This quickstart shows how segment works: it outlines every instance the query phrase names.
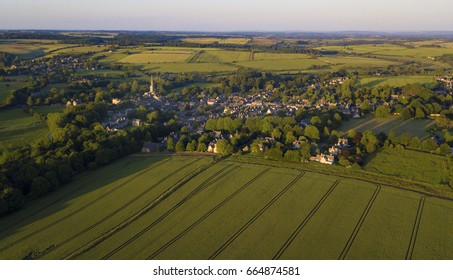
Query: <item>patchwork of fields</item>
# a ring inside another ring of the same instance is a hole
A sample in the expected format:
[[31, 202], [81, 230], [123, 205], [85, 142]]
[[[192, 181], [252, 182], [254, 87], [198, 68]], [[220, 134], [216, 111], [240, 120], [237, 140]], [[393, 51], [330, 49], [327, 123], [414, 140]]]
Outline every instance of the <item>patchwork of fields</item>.
[[0, 259], [38, 258], [43, 259], [310, 259], [452, 259], [453, 253], [453, 205], [452, 201], [426, 196], [421, 194], [366, 182], [292, 169], [242, 163], [226, 160], [216, 162], [210, 157], [188, 157], [142, 156], [134, 155], [93, 172], [80, 175], [74, 182], [58, 191], [32, 203], [25, 209], [0, 220]]

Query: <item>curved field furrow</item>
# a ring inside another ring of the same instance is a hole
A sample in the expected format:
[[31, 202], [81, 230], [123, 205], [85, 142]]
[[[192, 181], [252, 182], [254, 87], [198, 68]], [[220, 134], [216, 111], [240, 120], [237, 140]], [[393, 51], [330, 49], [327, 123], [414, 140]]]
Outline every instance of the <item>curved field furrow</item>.
[[187, 201], [205, 188], [216, 181], [232, 172], [237, 166], [234, 167], [224, 173], [223, 172], [230, 166], [226, 166], [216, 174], [212, 175], [193, 191], [173, 207], [160, 217], [141, 231], [107, 254], [101, 259], [107, 259], [109, 258], [121, 250], [147, 232], [162, 221], [164, 219], [174, 211], [177, 209]]
[[162, 252], [173, 244], [183, 236], [191, 230], [201, 223], [219, 209], [226, 204], [244, 190], [248, 187], [262, 175], [270, 169], [266, 169], [259, 174], [240, 188], [234, 192], [221, 202], [192, 224], [167, 243], [157, 250], [154, 253], [147, 257], [148, 260], [152, 259], [159, 255]]
[[316, 213], [321, 206], [324, 202], [334, 190], [338, 184], [339, 184], [340, 180], [337, 180], [330, 188], [326, 193], [311, 211], [308, 215], [300, 224], [288, 239], [285, 243], [275, 255], [273, 258], [275, 260], [279, 259], [284, 253], [298, 235], [309, 221]]
[[[77, 214], [83, 210], [91, 206], [105, 198], [107, 196], [120, 189], [139, 177], [153, 169], [167, 162], [167, 159], [158, 164], [151, 167], [142, 171], [131, 178], [125, 182], [124, 182], [113, 189], [111, 191], [100, 196], [88, 203], [73, 211], [53, 222], [36, 230], [9, 244], [0, 248], [0, 252], [1, 252], [33, 236], [50, 228], [51, 227], [56, 225]], [[188, 167], [191, 163], [187, 165]]]
[[214, 259], [220, 254], [240, 235], [252, 224], [283, 195], [305, 174], [302, 170], [300, 174], [293, 180], [273, 198], [256, 214], [243, 226], [232, 236], [217, 250], [209, 257], [210, 261]]
[[381, 190], [381, 186], [377, 184], [377, 187], [373, 195], [368, 203], [368, 204], [362, 214], [348, 241], [339, 258], [339, 259], [344, 260], [346, 257], [355, 239], [371, 209], [375, 201]]
[[[194, 162], [190, 162], [174, 171], [175, 172], [163, 178], [157, 182], [147, 188], [142, 192], [133, 198], [117, 209], [101, 219], [95, 223], [91, 225], [74, 235], [66, 239], [58, 244], [53, 246], [47, 250], [40, 256], [41, 258], [53, 251], [68, 243], [73, 240], [94, 228], [100, 225], [116, 215], [117, 214], [122, 211], [135, 202], [146, 195], [150, 192], [156, 187], [161, 184], [176, 173], [194, 164]], [[147, 206], [140, 209], [137, 213], [143, 211]], [[197, 159], [198, 162], [202, 159]]]
[[416, 243], [418, 231], [419, 231], [421, 221], [426, 198], [425, 196], [422, 196], [420, 200], [419, 206], [417, 212], [416, 220], [415, 220], [414, 224], [410, 241], [406, 255], [406, 260], [411, 260], [413, 255]]

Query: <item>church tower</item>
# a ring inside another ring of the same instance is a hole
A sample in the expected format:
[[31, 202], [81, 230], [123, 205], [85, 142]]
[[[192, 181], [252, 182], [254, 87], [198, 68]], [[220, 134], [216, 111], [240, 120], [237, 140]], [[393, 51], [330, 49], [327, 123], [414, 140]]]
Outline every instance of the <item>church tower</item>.
[[150, 93], [154, 93], [154, 85], [153, 78], [151, 75], [150, 86]]

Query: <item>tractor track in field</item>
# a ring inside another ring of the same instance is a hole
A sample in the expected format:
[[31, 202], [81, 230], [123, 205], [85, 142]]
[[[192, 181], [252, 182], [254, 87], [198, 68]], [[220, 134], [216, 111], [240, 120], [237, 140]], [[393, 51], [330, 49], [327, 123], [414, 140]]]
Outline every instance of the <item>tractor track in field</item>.
[[316, 213], [325, 201], [335, 189], [340, 182], [340, 180], [336, 180], [333, 184], [329, 189], [318, 202], [315, 206], [300, 224], [283, 245], [275, 255], [272, 260], [277, 260], [281, 257], [291, 244], [306, 225]]
[[257, 175], [241, 187], [231, 194], [221, 202], [205, 214], [191, 225], [185, 229], [172, 239], [149, 256], [145, 259], [149, 260], [153, 259], [173, 244], [190, 231], [209, 217], [219, 209], [247, 188], [260, 177], [270, 170], [269, 168], [264, 170]]
[[[134, 213], [129, 217], [122, 221], [118, 224], [104, 233], [99, 235], [62, 258], [64, 259], [73, 259], [85, 253], [103, 242], [109, 238], [113, 236], [126, 227], [144, 215], [158, 205], [165, 199], [172, 194], [189, 181], [194, 177], [206, 170], [208, 168], [217, 163], [215, 162], [210, 164], [202, 166], [193, 171], [189, 174], [185, 176], [180, 179], [169, 188], [155, 198], [139, 211]], [[165, 177], [169, 178], [171, 175]]]
[[417, 237], [421, 221], [425, 203], [426, 200], [426, 196], [422, 196], [420, 200], [419, 205], [417, 211], [417, 215], [414, 223], [412, 232], [408, 248], [406, 255], [406, 260], [411, 260], [413, 255], [417, 239]]
[[[202, 159], [197, 159], [196, 161], [192, 162], [181, 167], [176, 170], [172, 173], [150, 186], [142, 192], [114, 211], [110, 213], [106, 216], [84, 229], [78, 233], [70, 237], [58, 244], [51, 247], [43, 252], [40, 256], [41, 258], [73, 240], [108, 220], [138, 200], [143, 197], [162, 183], [168, 179], [176, 173], [181, 171], [191, 165], [201, 160]], [[138, 212], [143, 211], [147, 206], [141, 208]]]
[[379, 184], [375, 186], [377, 187], [368, 203], [359, 220], [354, 229], [345, 246], [339, 257], [339, 260], [343, 260], [345, 259], [361, 228], [372, 207], [382, 188]]
[[189, 194], [180, 201], [170, 209], [153, 222], [138, 233], [133, 236], [110, 252], [102, 258], [104, 260], [109, 258], [143, 235], [163, 220], [182, 205], [203, 190], [208, 186], [216, 182], [231, 173], [239, 167], [238, 165], [234, 166], [229, 170], [225, 172], [231, 165], [228, 165], [215, 174], [214, 174], [208, 178], [201, 184]]
[[[58, 203], [63, 199], [66, 197], [70, 196], [77, 193], [78, 192], [83, 190], [83, 187], [82, 189], [78, 188], [71, 192], [66, 194], [60, 198], [46, 205], [38, 210], [33, 212], [33, 214], [29, 215], [18, 220], [16, 220], [14, 224], [17, 224], [23, 221], [33, 217], [44, 211], [50, 207]], [[164, 163], [171, 159], [172, 158], [168, 158], [158, 163], [160, 164], [153, 166], [152, 166], [147, 170], [149, 170], [158, 166], [159, 165]], [[8, 230], [10, 228], [6, 227], [0, 230], [0, 234]], [[121, 167], [119, 165], [117, 169], [121, 169]]]
[[134, 180], [153, 169], [165, 163], [170, 160], [166, 160], [158, 164], [146, 169], [135, 175], [133, 177], [117, 186], [108, 192], [98, 197], [92, 201], [73, 211], [53, 222], [32, 232], [9, 244], [0, 248], [0, 252], [1, 252], [11, 247], [16, 245], [21, 242], [26, 240], [34, 235], [39, 233], [51, 227], [56, 225], [69, 218], [75, 215], [89, 207], [93, 205], [102, 199], [116, 191], [122, 188], [129, 183]]
[[232, 236], [216, 251], [209, 257], [209, 260], [213, 260], [218, 256], [230, 245], [251, 225], [264, 213], [282, 196], [302, 177], [305, 173], [304, 171], [300, 171], [300, 174], [295, 178], [283, 189], [275, 196], [257, 213], [245, 224]]
[[205, 51], [203, 50], [196, 52], [192, 57], [187, 60], [187, 63], [196, 63], [198, 59], [199, 59], [201, 55], [205, 53]]

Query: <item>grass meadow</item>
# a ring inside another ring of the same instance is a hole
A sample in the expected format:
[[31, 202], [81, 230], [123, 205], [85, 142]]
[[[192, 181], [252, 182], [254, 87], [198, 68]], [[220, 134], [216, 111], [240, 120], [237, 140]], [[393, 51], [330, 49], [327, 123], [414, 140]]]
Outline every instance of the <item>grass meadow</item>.
[[452, 160], [444, 156], [437, 155], [411, 150], [402, 150], [400, 151], [394, 148], [386, 148], [372, 155], [365, 165], [363, 169], [370, 171], [402, 178], [434, 184], [447, 184], [453, 179]]
[[12, 109], [8, 110], [0, 111], [0, 148], [10, 148], [17, 147], [33, 143], [38, 139], [45, 137], [48, 133], [48, 128], [47, 123], [41, 121], [32, 117], [21, 109]]
[[384, 132], [387, 134], [393, 131], [397, 136], [403, 133], [407, 133], [413, 137], [417, 137], [422, 140], [423, 140], [429, 137], [427, 131], [435, 127], [435, 121], [430, 119], [424, 119], [420, 120], [416, 119], [404, 120], [398, 116], [389, 116], [381, 118], [376, 118], [372, 115], [368, 115], [360, 119], [351, 119], [343, 123], [339, 129], [339, 131], [347, 132], [352, 129], [362, 132], [369, 130], [375, 133]]

